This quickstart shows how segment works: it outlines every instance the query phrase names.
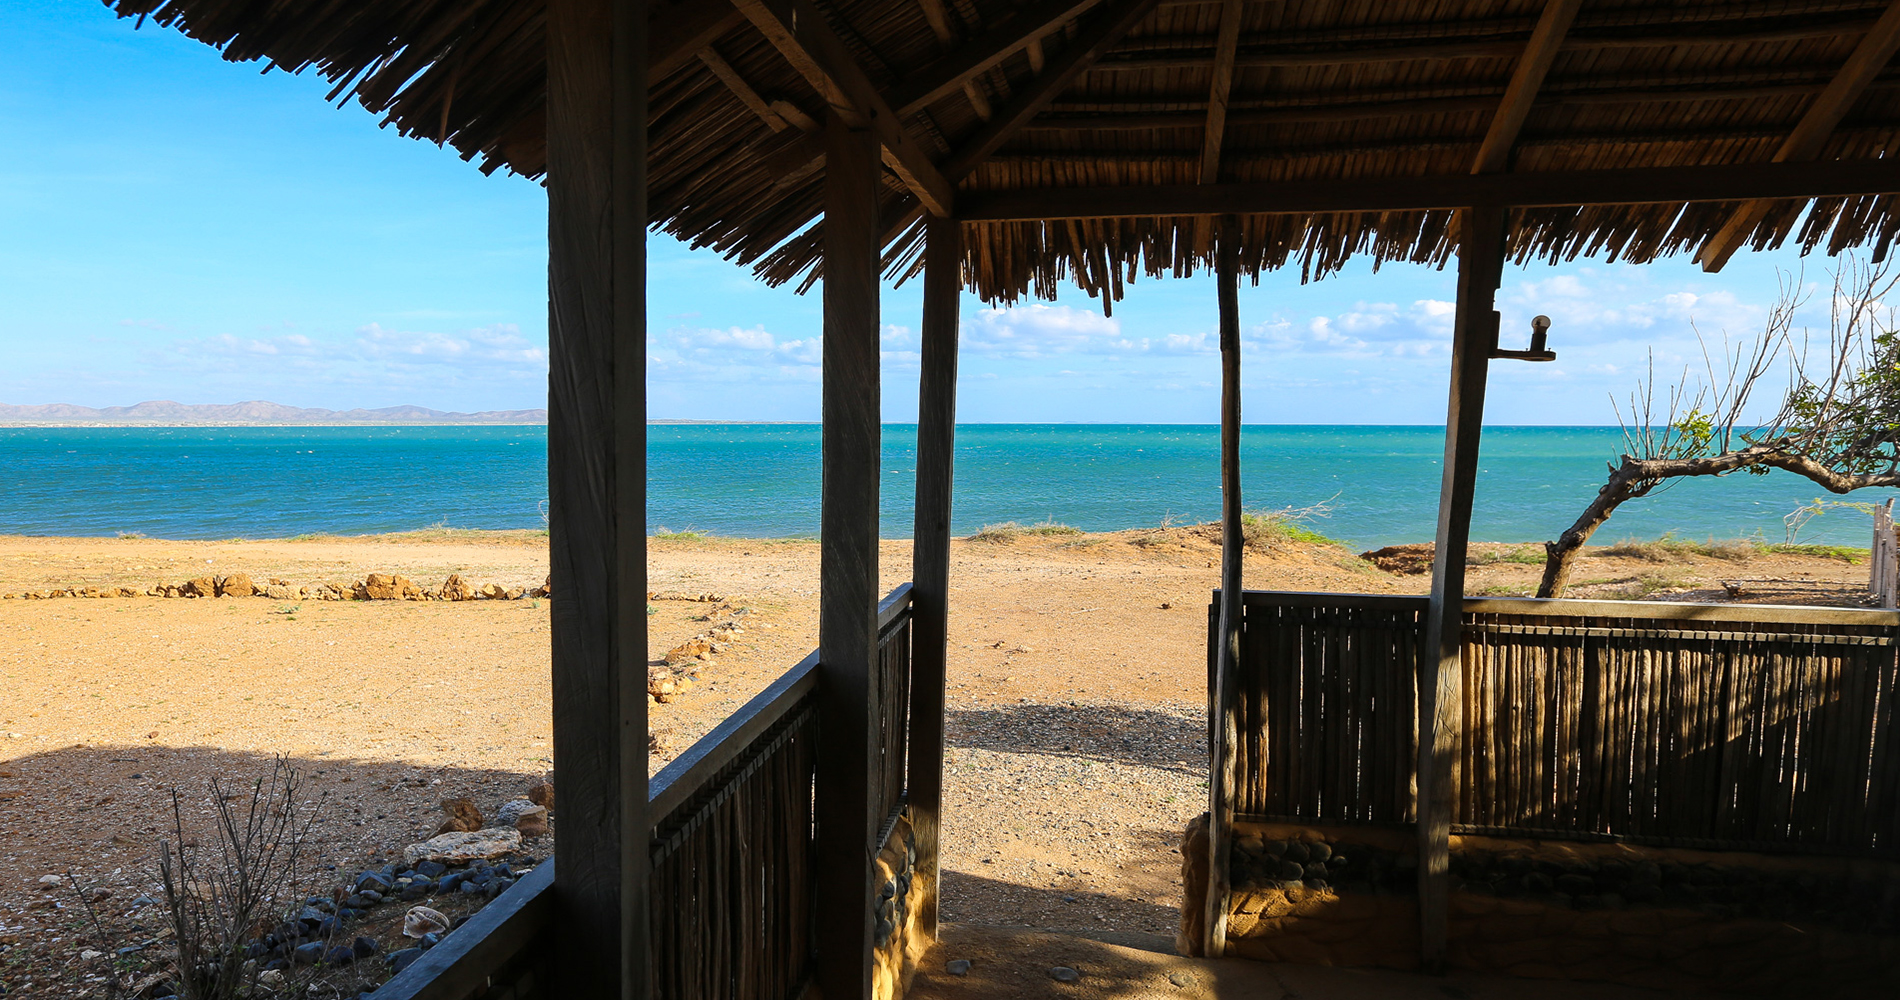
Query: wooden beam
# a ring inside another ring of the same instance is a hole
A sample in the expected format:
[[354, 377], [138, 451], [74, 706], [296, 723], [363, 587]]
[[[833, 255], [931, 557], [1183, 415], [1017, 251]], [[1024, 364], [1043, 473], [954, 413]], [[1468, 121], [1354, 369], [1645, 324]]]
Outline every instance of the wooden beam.
[[1238, 301], [1240, 225], [1234, 216], [1222, 217], [1217, 245], [1217, 289], [1222, 372], [1221, 429], [1222, 561], [1215, 676], [1210, 685], [1210, 744], [1208, 862], [1204, 956], [1218, 959], [1225, 954], [1230, 893], [1229, 860], [1237, 788], [1238, 678], [1242, 607], [1244, 542], [1239, 448], [1241, 431], [1240, 336]]
[[899, 115], [906, 115], [959, 89], [963, 83], [999, 64], [1002, 60], [1083, 14], [1101, 0], [1038, 0], [1017, 9], [984, 32], [909, 75], [890, 95], [890, 101]]
[[899, 178], [934, 215], [952, 215], [955, 190], [921, 145], [904, 129], [898, 117], [811, 0], [735, 0], [738, 8], [818, 91], [849, 126], [873, 130], [886, 153], [885, 161]]
[[699, 51], [698, 57], [721, 81], [734, 96], [775, 132], [783, 132], [790, 124], [753, 88], [740, 75], [710, 44]]
[[1462, 708], [1461, 622], [1466, 560], [1482, 424], [1488, 359], [1497, 342], [1498, 320], [1494, 302], [1506, 254], [1504, 209], [1489, 207], [1460, 212], [1458, 280], [1444, 459], [1431, 593], [1420, 665], [1417, 794], [1418, 875], [1422, 966], [1431, 972], [1444, 969], [1449, 909], [1449, 833], [1456, 801]]
[[727, 33], [745, 23], [745, 17], [727, 0], [688, 0], [669, 7], [650, 6], [648, 85], [656, 85], [696, 59], [699, 52]]
[[1472, 168], [1474, 174], [1496, 173], [1507, 169], [1512, 149], [1583, 0], [1548, 0], [1530, 39], [1515, 66], [1512, 76]]
[[817, 836], [814, 920], [817, 956], [816, 982], [826, 1000], [870, 1000], [874, 888], [873, 841], [879, 821], [876, 804], [878, 719], [874, 697], [878, 644], [878, 490], [880, 475], [878, 164], [876, 132], [852, 128], [835, 110], [827, 114], [824, 231], [820, 613], [820, 737], [814, 805]]
[[1150, 14], [1159, 0], [1111, 0], [1080, 29], [1026, 88], [1012, 99], [1011, 103], [962, 144], [943, 164], [942, 174], [954, 182], [968, 175], [977, 165], [1016, 134], [1032, 118], [1074, 82], [1084, 70]]
[[[1841, 69], [1810, 106], [1773, 158], [1776, 163], [1812, 160], [1819, 156], [1832, 132], [1900, 49], [1900, 0], [1896, 0], [1864, 36]], [[1738, 208], [1719, 231], [1696, 253], [1705, 271], [1718, 272], [1753, 232], [1772, 207], [1768, 201], [1754, 200]]]
[[[1218, 183], [1222, 149], [1227, 121], [1228, 107], [1235, 67], [1235, 60], [1245, 0], [1222, 0], [1222, 4], [1207, 107], [1203, 129], [1199, 181], [1202, 185]], [[1196, 252], [1206, 252], [1211, 231], [1211, 220], [1205, 216], [1195, 220], [1193, 239]], [[1208, 924], [1211, 934], [1214, 925]]]
[[[1481, 37], [1439, 39], [1384, 45], [1361, 45], [1334, 49], [1256, 50], [1259, 45], [1270, 45], [1280, 40], [1272, 36], [1256, 36], [1241, 40], [1247, 50], [1238, 55], [1238, 65], [1252, 67], [1294, 67], [1362, 65], [1371, 63], [1517, 57], [1526, 49], [1523, 41], [1497, 40], [1493, 34]], [[1872, 18], [1849, 21], [1755, 28], [1734, 31], [1682, 32], [1648, 35], [1588, 35], [1574, 31], [1561, 42], [1561, 52], [1771, 42], [1856, 34], [1874, 26]], [[1183, 53], [1132, 55], [1104, 61], [1091, 68], [1090, 72], [1141, 71], [1208, 66], [1216, 41], [1208, 39], [1200, 45], [1182, 44]]]
[[[924, 12], [926, 20], [939, 42], [946, 46], [953, 44], [959, 36], [952, 26], [951, 16], [941, 0], [920, 0], [920, 6]], [[987, 96], [973, 78], [963, 82], [962, 90], [979, 119], [987, 122], [993, 115], [993, 110]]]
[[1069, 219], [1158, 217], [1452, 209], [1471, 206], [1547, 207], [1810, 198], [1900, 193], [1900, 159], [1768, 164], [1666, 167], [1613, 170], [1404, 177], [1367, 177], [1342, 180], [1042, 189], [963, 193], [964, 221], [1039, 221]]
[[920, 930], [929, 941], [936, 938], [938, 919], [941, 799], [942, 795], [947, 652], [947, 633], [959, 317], [963, 257], [961, 222], [932, 216], [927, 225], [923, 298], [913, 554], [911, 702], [907, 794], [917, 846], [914, 889]]
[[645, 315], [647, 14], [643, 0], [551, 0], [547, 9], [550, 357], [548, 437], [551, 571], [560, 598], [551, 611], [553, 751], [566, 799], [555, 845], [558, 996], [648, 997], [648, 822], [645, 573]]

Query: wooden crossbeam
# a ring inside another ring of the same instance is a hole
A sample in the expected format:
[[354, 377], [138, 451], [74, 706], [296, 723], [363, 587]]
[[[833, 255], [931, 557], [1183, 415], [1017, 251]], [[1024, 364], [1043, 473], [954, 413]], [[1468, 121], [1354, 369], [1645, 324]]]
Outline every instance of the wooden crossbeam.
[[890, 101], [899, 114], [908, 114], [961, 88], [964, 83], [993, 67], [1015, 52], [1021, 50], [1095, 6], [1101, 0], [1041, 0], [1018, 9], [979, 36], [969, 40], [911, 75], [890, 94]]
[[647, 81], [651, 87], [695, 60], [700, 52], [726, 33], [745, 23], [745, 16], [725, 0], [696, 0], [671, 7], [653, 9], [650, 18]]
[[885, 163], [934, 215], [953, 215], [954, 187], [924, 149], [903, 127], [898, 117], [811, 0], [736, 0], [735, 6], [821, 94], [849, 127], [873, 130], [883, 150]]
[[698, 58], [728, 89], [736, 98], [771, 128], [775, 132], [783, 132], [788, 126], [788, 122], [710, 45], [698, 51]]
[[[1819, 156], [1828, 138], [1900, 48], [1900, 2], [1893, 3], [1866, 34], [1842, 68], [1810, 106], [1773, 158], [1776, 163], [1812, 160]], [[1766, 201], [1754, 200], [1738, 208], [1722, 227], [1698, 252], [1697, 261], [1709, 272], [1719, 271], [1748, 238], [1772, 207]]]
[[[1258, 48], [1281, 41], [1272, 35], [1242, 38], [1238, 65], [1250, 67], [1291, 67], [1345, 65], [1466, 58], [1514, 58], [1524, 51], [1525, 43], [1487, 36], [1470, 38], [1429, 39], [1417, 42], [1316, 49], [1309, 46], [1296, 50]], [[1718, 30], [1648, 34], [1587, 35], [1573, 31], [1561, 42], [1561, 52], [1790, 41], [1861, 33], [1873, 27], [1874, 18], [1729, 31]], [[1140, 71], [1207, 66], [1216, 41], [1210, 37], [1197, 44], [1183, 44], [1184, 53], [1152, 53], [1108, 59], [1091, 68], [1091, 72]]]
[[1643, 168], [1608, 170], [1407, 177], [1370, 177], [1336, 180], [1036, 189], [963, 193], [959, 216], [966, 221], [1040, 221], [1074, 219], [1159, 217], [1451, 209], [1476, 206], [1535, 207], [1794, 199], [1900, 193], [1900, 159]]
[[1583, 0], [1549, 0], [1517, 64], [1472, 168], [1474, 174], [1496, 173], [1508, 168], [1512, 149]]
[[1047, 64], [1045, 69], [1000, 112], [973, 135], [944, 162], [942, 173], [954, 182], [968, 175], [975, 167], [1017, 133], [1029, 121], [1127, 33], [1149, 15], [1160, 0], [1110, 0]]

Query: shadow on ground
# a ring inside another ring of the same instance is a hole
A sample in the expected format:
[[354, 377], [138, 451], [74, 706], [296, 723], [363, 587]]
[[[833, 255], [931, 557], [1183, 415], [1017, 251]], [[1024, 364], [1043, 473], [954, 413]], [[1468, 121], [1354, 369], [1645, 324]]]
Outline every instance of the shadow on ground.
[[[135, 977], [149, 960], [147, 950], [101, 960], [80, 958], [88, 948], [111, 953], [162, 933], [160, 907], [138, 900], [160, 898], [156, 865], [161, 840], [173, 839], [173, 791], [188, 843], [214, 849], [211, 798], [214, 779], [242, 814], [252, 782], [271, 774], [272, 757], [204, 747], [77, 746], [0, 758], [0, 965], [0, 984], [6, 997], [87, 995], [102, 960]], [[301, 862], [296, 895], [324, 893], [359, 870], [381, 866], [400, 856], [402, 848], [432, 834], [443, 817], [436, 804], [444, 797], [469, 797], [490, 817], [503, 801], [522, 795], [541, 775], [329, 757], [320, 753], [290, 760], [300, 779], [298, 801], [315, 816]], [[552, 851], [552, 838], [541, 838], [525, 846], [536, 858]], [[46, 889], [40, 880], [48, 874], [71, 878], [66, 885]], [[12, 743], [0, 743], [0, 755], [17, 751]], [[400, 925], [401, 905], [390, 908]]]
[[946, 740], [949, 746], [1003, 752], [1068, 757], [1134, 765], [1193, 774], [1205, 773], [1205, 720], [1198, 715], [1152, 708], [1109, 705], [1026, 704], [1017, 706], [949, 711], [946, 721]]

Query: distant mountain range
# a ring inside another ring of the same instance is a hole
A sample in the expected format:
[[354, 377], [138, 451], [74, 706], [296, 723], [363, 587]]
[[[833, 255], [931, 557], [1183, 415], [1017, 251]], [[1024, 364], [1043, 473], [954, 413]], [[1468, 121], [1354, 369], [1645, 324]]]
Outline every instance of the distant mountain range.
[[184, 426], [212, 425], [463, 424], [546, 424], [548, 415], [545, 409], [504, 410], [469, 413], [441, 411], [410, 405], [340, 411], [318, 408], [300, 408], [263, 401], [250, 401], [231, 404], [188, 405], [170, 401], [148, 401], [129, 406], [96, 408], [65, 404], [25, 405], [0, 404], [0, 424], [23, 425], [161, 425]]

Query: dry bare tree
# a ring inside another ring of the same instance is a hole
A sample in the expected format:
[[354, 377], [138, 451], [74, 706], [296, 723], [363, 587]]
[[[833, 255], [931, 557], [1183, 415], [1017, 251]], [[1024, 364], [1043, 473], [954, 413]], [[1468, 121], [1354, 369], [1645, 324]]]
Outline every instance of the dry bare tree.
[[[1888, 263], [1845, 259], [1833, 279], [1829, 332], [1823, 343], [1813, 343], [1806, 331], [1795, 333], [1795, 314], [1806, 303], [1799, 278], [1785, 278], [1759, 336], [1714, 353], [1704, 341], [1704, 375], [1692, 378], [1689, 370], [1667, 388], [1667, 401], [1658, 407], [1654, 367], [1631, 395], [1628, 415], [1617, 407], [1625, 442], [1620, 464], [1612, 464], [1606, 484], [1569, 529], [1546, 545], [1547, 557], [1538, 597], [1561, 597], [1580, 549], [1624, 502], [1651, 494], [1680, 478], [1784, 470], [1805, 477], [1837, 495], [1861, 488], [1900, 486], [1900, 346], [1893, 312], [1883, 301], [1900, 281]], [[1772, 416], [1759, 422], [1748, 419], [1757, 392], [1776, 371], [1787, 372], [1786, 387]]]

